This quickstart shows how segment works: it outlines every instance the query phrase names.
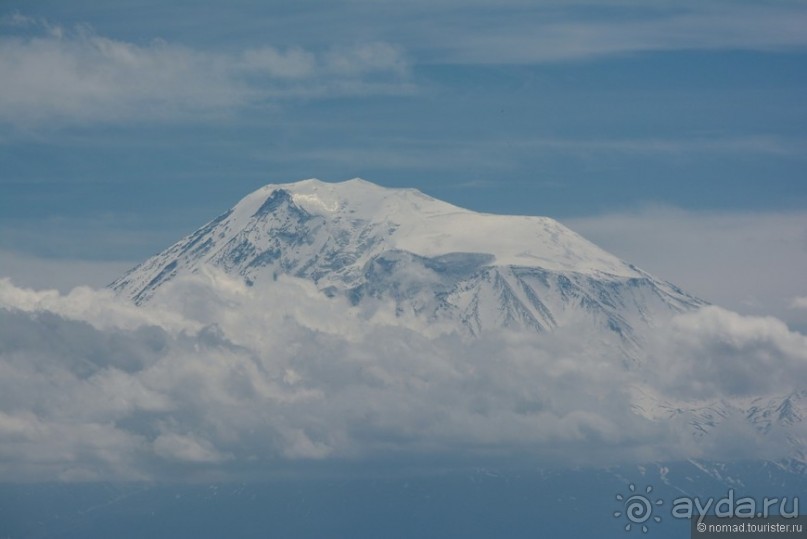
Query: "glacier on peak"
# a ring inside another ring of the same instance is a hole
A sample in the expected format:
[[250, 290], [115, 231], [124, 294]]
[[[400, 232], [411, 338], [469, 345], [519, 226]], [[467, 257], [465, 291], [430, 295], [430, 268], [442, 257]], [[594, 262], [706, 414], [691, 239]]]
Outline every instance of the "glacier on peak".
[[474, 212], [433, 198], [413, 189], [385, 188], [359, 178], [338, 183], [329, 183], [314, 179], [290, 183], [266, 185], [243, 198], [233, 208], [234, 224], [252, 218], [263, 203], [277, 191], [287, 191], [293, 204], [309, 214], [339, 221], [348, 220], [358, 227], [360, 222], [387, 225], [389, 235], [385, 245], [425, 256], [435, 256], [451, 252], [483, 252], [493, 254], [498, 265], [540, 265], [544, 268], [635, 277], [641, 275], [634, 268], [592, 244], [551, 218], [530, 216], [510, 216]]

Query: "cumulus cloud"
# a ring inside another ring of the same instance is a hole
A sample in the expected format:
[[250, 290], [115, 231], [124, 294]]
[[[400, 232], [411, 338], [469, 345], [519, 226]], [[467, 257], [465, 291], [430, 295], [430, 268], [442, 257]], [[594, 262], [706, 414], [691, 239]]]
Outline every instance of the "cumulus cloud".
[[148, 43], [134, 43], [101, 36], [88, 27], [65, 28], [17, 15], [6, 20], [7, 27], [18, 30], [0, 38], [0, 77], [4, 82], [0, 97], [0, 121], [23, 125], [36, 125], [46, 122], [83, 122], [173, 118], [177, 116], [202, 118], [226, 114], [242, 108], [279, 99], [409, 92], [412, 88], [407, 81], [407, 59], [401, 48], [382, 42], [361, 43], [354, 47], [312, 51], [296, 47], [283, 49], [267, 46], [230, 53], [215, 53], [157, 39]]
[[[396, 318], [393, 307], [382, 303], [360, 308], [320, 294], [311, 283], [287, 277], [252, 287], [213, 271], [176, 280], [148, 305], [136, 308], [106, 291], [80, 287], [67, 294], [19, 288], [6, 279], [0, 283], [0, 476], [5, 480], [83, 480], [260, 476], [285, 463], [383, 458], [505, 458], [545, 464], [570, 465], [689, 458], [736, 457], [737, 446], [747, 448], [745, 457], [785, 457], [788, 450], [777, 438], [760, 437], [754, 426], [731, 427], [734, 421], [744, 422], [739, 399], [768, 398], [773, 404], [807, 386], [807, 339], [774, 319], [745, 317], [715, 307], [679, 316], [648, 339], [646, 362], [627, 370], [618, 349], [574, 327], [544, 336], [494, 332], [472, 340], [443, 327], [425, 328], [419, 320]], [[700, 412], [669, 413], [669, 407], [694, 402], [720, 409], [733, 436], [730, 445], [695, 436], [691, 424]], [[637, 388], [654, 399], [636, 400]]]
[[659, 376], [658, 385], [676, 397], [702, 400], [716, 396], [724, 397], [766, 395], [784, 390], [792, 392], [807, 382], [807, 337], [791, 330], [781, 321], [772, 317], [747, 317], [712, 305], [694, 312], [681, 315], [672, 320], [669, 330], [660, 334], [664, 341], [659, 348], [658, 357], [664, 358], [663, 362], [656, 362], [653, 371]]

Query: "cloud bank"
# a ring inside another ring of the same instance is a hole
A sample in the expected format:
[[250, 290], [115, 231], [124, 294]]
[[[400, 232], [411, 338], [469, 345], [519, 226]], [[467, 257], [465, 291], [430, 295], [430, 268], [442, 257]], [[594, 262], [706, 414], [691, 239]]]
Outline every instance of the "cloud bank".
[[[427, 328], [418, 320], [396, 318], [393, 307], [381, 303], [360, 309], [321, 295], [312, 284], [281, 276], [276, 282], [249, 288], [225, 275], [213, 272], [175, 280], [149, 305], [138, 308], [117, 299], [108, 291], [80, 287], [67, 294], [18, 288], [5, 279], [0, 286], [0, 480], [188, 480], [257, 477], [305, 462], [423, 461], [460, 462], [494, 458], [527, 465], [606, 465], [614, 463], [691, 458], [783, 458], [791, 451], [779, 435], [763, 435], [744, 421], [742, 402], [784, 399], [807, 387], [807, 339], [774, 319], [741, 316], [715, 307], [677, 317], [648, 340], [648, 359], [628, 370], [619, 351], [572, 327], [545, 336], [494, 332], [472, 341], [440, 326]], [[693, 434], [691, 414], [670, 414], [663, 403], [697, 403], [720, 408], [731, 437]], [[795, 422], [782, 431], [804, 438], [805, 425]]]

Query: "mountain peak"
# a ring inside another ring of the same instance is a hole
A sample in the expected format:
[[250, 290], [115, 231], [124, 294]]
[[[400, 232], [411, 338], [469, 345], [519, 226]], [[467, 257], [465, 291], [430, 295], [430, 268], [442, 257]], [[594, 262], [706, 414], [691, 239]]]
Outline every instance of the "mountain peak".
[[546, 217], [494, 215], [466, 210], [411, 189], [386, 188], [359, 178], [337, 183], [311, 179], [291, 183], [269, 184], [244, 197], [234, 207], [163, 252], [141, 264], [112, 284], [114, 289], [139, 303], [148, 300], [162, 285], [177, 276], [211, 266], [242, 277], [248, 285], [283, 273], [312, 280], [326, 294], [343, 293], [357, 303], [367, 296], [392, 298], [401, 307], [433, 317], [457, 317], [474, 333], [490, 325], [526, 326], [541, 330], [556, 326], [578, 309], [600, 312], [610, 328], [624, 335], [630, 331], [624, 316], [616, 312], [622, 304], [644, 318], [648, 302], [660, 302], [670, 309], [683, 310], [699, 301], [609, 254], [556, 221]]

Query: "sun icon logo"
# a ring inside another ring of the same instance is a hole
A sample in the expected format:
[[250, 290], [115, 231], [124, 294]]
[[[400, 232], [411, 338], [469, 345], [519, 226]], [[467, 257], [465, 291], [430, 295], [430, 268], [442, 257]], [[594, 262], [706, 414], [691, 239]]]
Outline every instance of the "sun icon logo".
[[661, 517], [653, 514], [655, 506], [660, 506], [664, 503], [662, 499], [651, 500], [652, 486], [647, 486], [644, 493], [637, 493], [635, 485], [632, 482], [629, 486], [630, 493], [623, 496], [622, 494], [616, 494], [616, 500], [622, 503], [622, 510], [616, 511], [612, 514], [615, 518], [619, 518], [623, 516], [629, 521], [625, 526], [625, 531], [630, 532], [634, 525], [641, 526], [642, 533], [648, 533], [648, 528], [647, 523], [653, 521], [657, 523], [661, 523]]

